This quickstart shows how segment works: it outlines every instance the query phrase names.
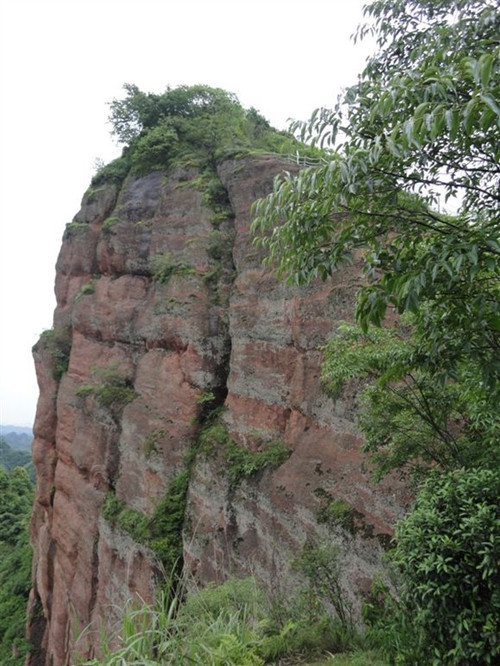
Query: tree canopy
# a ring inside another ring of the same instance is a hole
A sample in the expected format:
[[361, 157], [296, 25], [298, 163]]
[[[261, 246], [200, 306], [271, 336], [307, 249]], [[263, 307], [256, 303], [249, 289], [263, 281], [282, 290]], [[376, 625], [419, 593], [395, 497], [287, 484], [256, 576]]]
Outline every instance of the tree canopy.
[[500, 480], [499, 474], [500, 328], [500, 166], [500, 77], [499, 72], [500, 10], [494, 0], [374, 0], [364, 9], [369, 23], [358, 30], [357, 39], [374, 33], [379, 51], [370, 58], [356, 85], [348, 89], [332, 110], [318, 109], [308, 122], [294, 125], [303, 139], [325, 148], [322, 165], [276, 179], [273, 194], [255, 204], [257, 242], [268, 248], [268, 259], [290, 283], [303, 284], [315, 278], [325, 278], [355, 256], [362, 258], [365, 284], [359, 289], [355, 323], [339, 323], [325, 349], [324, 381], [334, 398], [345, 382], [363, 379], [359, 422], [378, 474], [411, 469], [426, 479], [413, 509], [398, 526], [392, 559], [400, 573], [400, 600], [378, 625], [393, 664], [497, 664], [500, 650], [498, 640], [500, 609], [498, 555]]
[[24, 663], [27, 646], [25, 639], [26, 610], [31, 581], [31, 560], [32, 554], [28, 536], [28, 527], [34, 492], [34, 488], [26, 469], [18, 467], [7, 472], [0, 467], [0, 560], [0, 663], [16, 665]]
[[31, 460], [31, 454], [29, 451], [21, 450], [17, 450], [10, 447], [4, 437], [0, 437], [0, 466], [4, 467], [7, 471], [15, 467], [20, 467], [28, 465]]
[[202, 85], [169, 87], [162, 94], [142, 92], [135, 84], [124, 84], [126, 95], [122, 100], [115, 99], [110, 104], [110, 121], [113, 134], [124, 147], [123, 156], [100, 169], [92, 181], [94, 185], [107, 181], [121, 181], [130, 170], [140, 174], [157, 169], [166, 170], [182, 162], [193, 162], [203, 167], [214, 168], [218, 161], [231, 156], [245, 154], [250, 151], [263, 150], [281, 153], [295, 151], [300, 144], [291, 134], [275, 130], [255, 108], [244, 109], [235, 95], [220, 89]]
[[[436, 386], [441, 392], [438, 410], [442, 410], [450, 381], [461, 385], [458, 392], [468, 396], [466, 413], [450, 411], [438, 421], [447, 423], [445, 439], [456, 443], [458, 423], [464, 424], [463, 450], [470, 448], [471, 437], [480, 447], [498, 439], [498, 420], [494, 416], [499, 397], [500, 359], [499, 202], [499, 145], [500, 110], [499, 41], [500, 15], [496, 3], [485, 0], [377, 0], [364, 8], [370, 23], [359, 30], [357, 39], [371, 32], [377, 36], [378, 51], [368, 62], [356, 85], [348, 89], [333, 110], [319, 109], [308, 122], [295, 124], [303, 138], [327, 149], [322, 165], [277, 180], [273, 194], [256, 204], [254, 229], [269, 252], [269, 259], [290, 282], [301, 284], [317, 277], [325, 278], [361, 250], [367, 284], [359, 291], [356, 317], [365, 335], [370, 324], [380, 326], [389, 309], [411, 317], [411, 344], [397, 364], [390, 362], [392, 384], [385, 379], [385, 390], [406, 378], [411, 384], [401, 406], [410, 399], [419, 412]], [[406, 460], [418, 458], [426, 449], [417, 446], [408, 448]], [[391, 434], [378, 440], [378, 447], [391, 443]], [[467, 457], [470, 463], [477, 462], [480, 451]]]

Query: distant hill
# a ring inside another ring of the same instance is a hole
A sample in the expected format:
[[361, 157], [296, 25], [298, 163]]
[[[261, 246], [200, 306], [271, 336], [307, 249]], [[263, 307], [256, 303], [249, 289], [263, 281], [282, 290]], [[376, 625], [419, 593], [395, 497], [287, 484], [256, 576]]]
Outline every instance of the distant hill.
[[9, 446], [4, 437], [0, 437], [0, 465], [9, 470], [15, 467], [23, 467], [29, 465], [31, 462], [31, 453], [27, 451], [15, 450]]
[[0, 437], [4, 439], [11, 448], [16, 450], [29, 451], [31, 448], [31, 444], [33, 437], [31, 428], [25, 427], [6, 425], [0, 425]]

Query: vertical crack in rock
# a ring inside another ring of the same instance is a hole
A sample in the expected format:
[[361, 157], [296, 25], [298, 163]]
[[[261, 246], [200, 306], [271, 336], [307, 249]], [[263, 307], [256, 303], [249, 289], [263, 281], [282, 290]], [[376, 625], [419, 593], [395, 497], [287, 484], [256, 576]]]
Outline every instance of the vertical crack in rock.
[[27, 633], [26, 637], [32, 647], [30, 651], [29, 660], [30, 666], [46, 666], [47, 662], [46, 650], [44, 646], [47, 626], [48, 621], [43, 612], [43, 605], [37, 591], [33, 589], [30, 597], [28, 613], [29, 621], [27, 627]]
[[92, 618], [96, 603], [98, 591], [99, 579], [99, 540], [96, 535], [93, 542], [91, 572], [91, 587], [88, 612], [88, 617]]
[[232, 288], [236, 273], [233, 255], [236, 232], [234, 222], [235, 215], [230, 202], [227, 190], [217, 175], [218, 195], [216, 201], [211, 203], [215, 207], [207, 251], [209, 262], [209, 271], [206, 277], [206, 281], [210, 294], [209, 330], [211, 342], [210, 353], [215, 363], [213, 374], [213, 384], [211, 391], [214, 397], [202, 410], [199, 420], [202, 424], [210, 411], [223, 405], [228, 393], [227, 381], [229, 376], [231, 351], [232, 346], [229, 323], [229, 308]]

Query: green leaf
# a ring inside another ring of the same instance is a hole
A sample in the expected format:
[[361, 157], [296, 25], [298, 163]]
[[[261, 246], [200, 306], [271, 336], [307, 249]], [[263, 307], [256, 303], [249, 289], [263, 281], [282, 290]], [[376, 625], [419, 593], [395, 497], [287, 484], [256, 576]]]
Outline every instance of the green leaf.
[[495, 57], [493, 54], [485, 53], [480, 58], [478, 62], [479, 65], [480, 77], [482, 85], [486, 88], [488, 85], [491, 77], [493, 66], [495, 61]]
[[495, 113], [497, 117], [500, 117], [500, 108], [497, 104], [495, 100], [491, 95], [487, 94], [481, 94], [481, 98], [490, 109]]

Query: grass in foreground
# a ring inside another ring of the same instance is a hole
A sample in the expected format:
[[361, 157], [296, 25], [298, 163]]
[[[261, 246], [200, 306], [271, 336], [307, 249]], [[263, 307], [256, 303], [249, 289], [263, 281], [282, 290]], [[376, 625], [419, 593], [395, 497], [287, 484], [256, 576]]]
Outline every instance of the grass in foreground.
[[[261, 666], [265, 664], [323, 666], [342, 664], [353, 666], [387, 666], [387, 662], [380, 661], [373, 653], [340, 654], [360, 647], [362, 639], [354, 630], [327, 616], [316, 608], [302, 604], [295, 608], [274, 607], [252, 579], [233, 579], [218, 587], [210, 586], [187, 597], [181, 604], [177, 597], [170, 601], [167, 595], [159, 599], [156, 607], [129, 608], [124, 615], [117, 639], [102, 638], [101, 643], [101, 657], [90, 661], [80, 660], [80, 664], [91, 666], [177, 666], [189, 664], [202, 664], [206, 666]], [[83, 650], [87, 631], [83, 632], [80, 641]]]

